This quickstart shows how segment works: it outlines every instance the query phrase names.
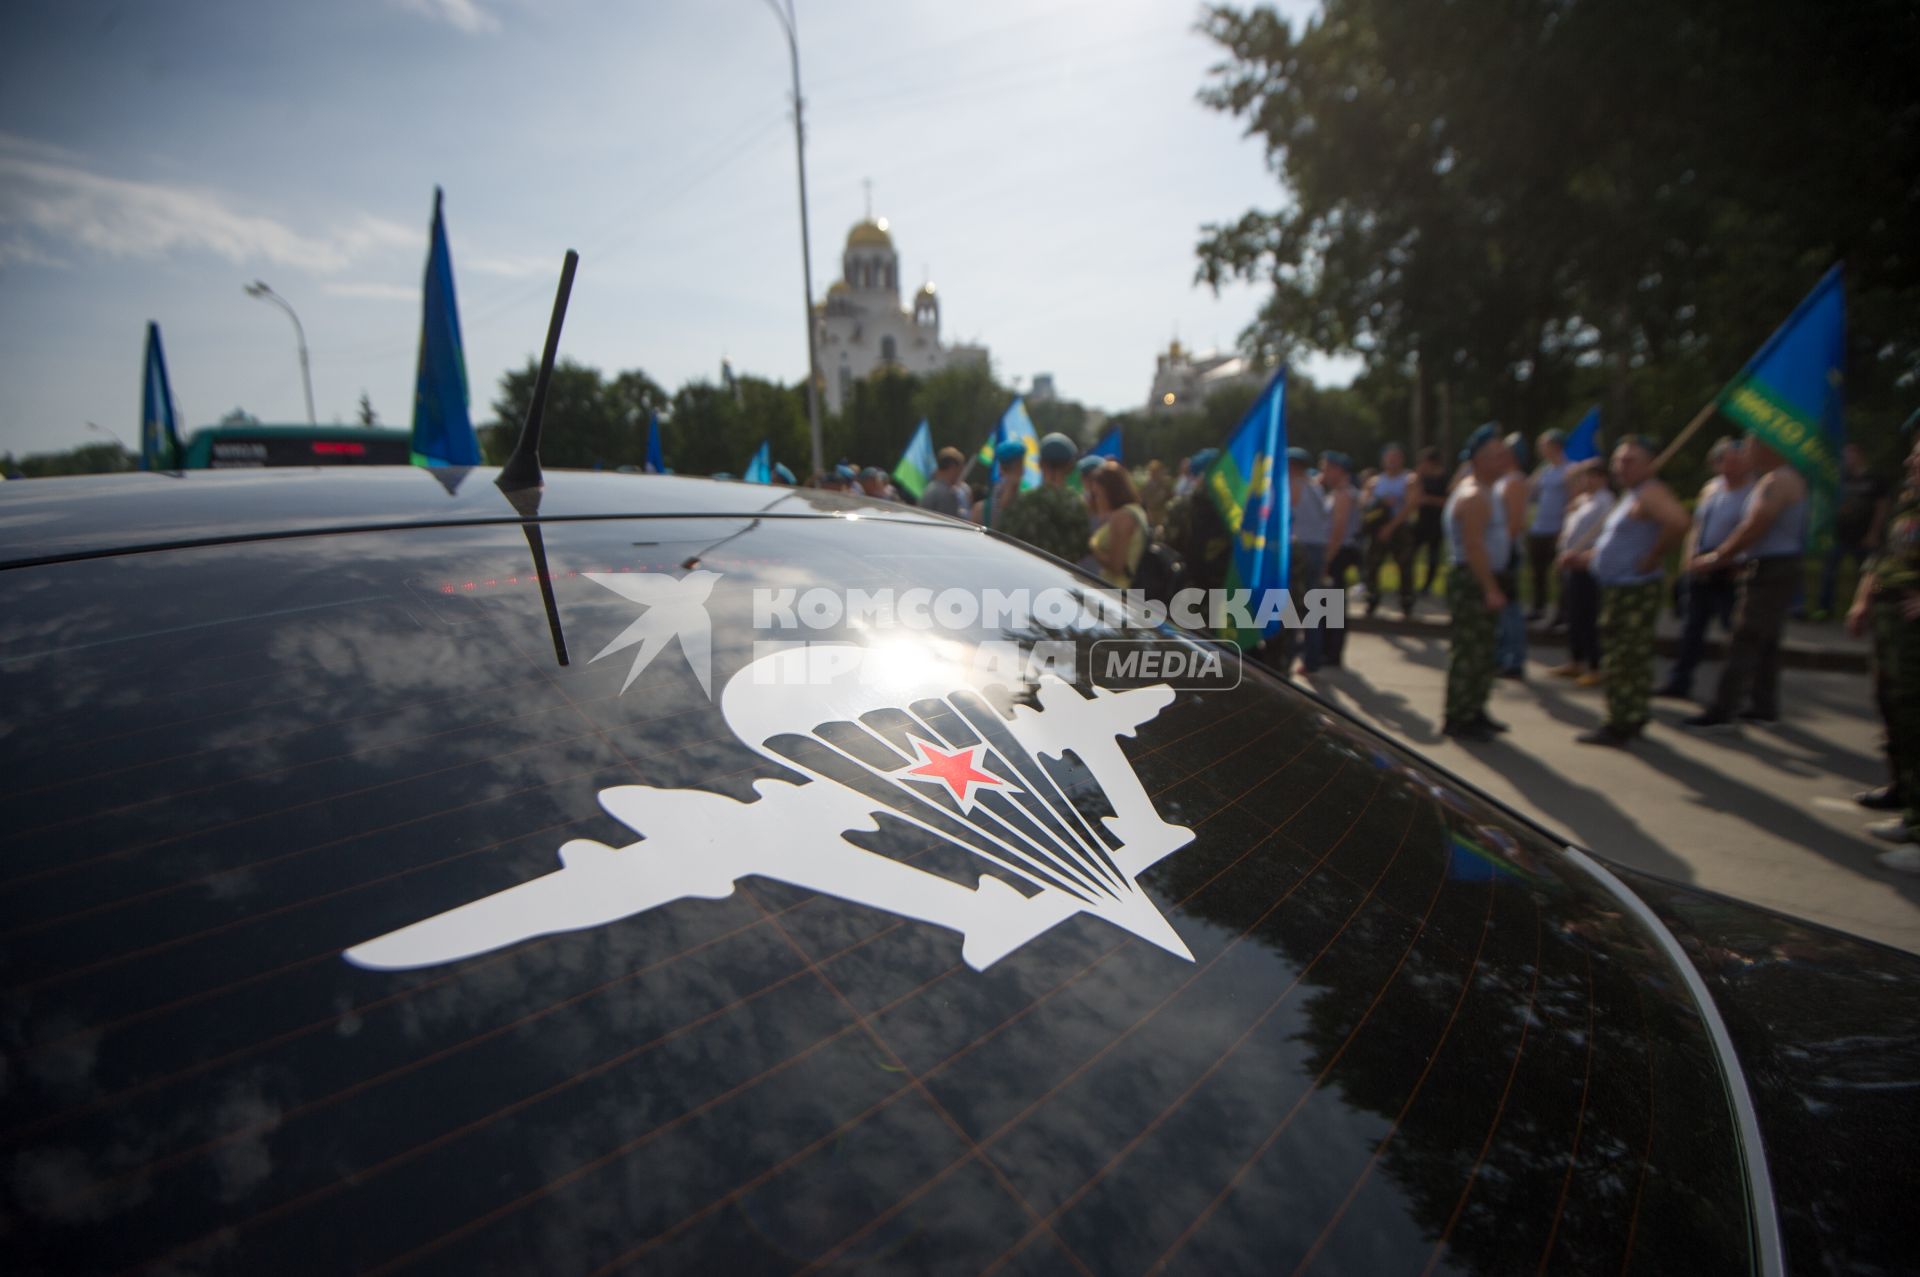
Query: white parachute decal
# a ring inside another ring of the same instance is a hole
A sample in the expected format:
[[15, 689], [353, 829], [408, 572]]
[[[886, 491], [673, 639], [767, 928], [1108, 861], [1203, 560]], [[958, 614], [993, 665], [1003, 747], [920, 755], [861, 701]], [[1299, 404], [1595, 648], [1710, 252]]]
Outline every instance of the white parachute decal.
[[[1036, 685], [1036, 704], [1002, 713], [929, 644], [912, 659], [860, 646], [798, 648], [763, 657], [731, 678], [720, 699], [726, 722], [750, 748], [809, 777], [802, 783], [757, 781], [752, 802], [696, 790], [623, 785], [600, 792], [601, 806], [643, 839], [618, 848], [576, 839], [560, 847], [560, 870], [354, 946], [344, 956], [363, 968], [404, 969], [455, 961], [543, 935], [613, 923], [682, 898], [724, 898], [742, 877], [761, 876], [957, 931], [964, 961], [981, 970], [1076, 913], [1089, 913], [1190, 961], [1185, 944], [1135, 880], [1145, 869], [1192, 840], [1191, 830], [1163, 822], [1118, 744], [1173, 701], [1166, 686], [1085, 695], [1048, 674]], [[883, 812], [992, 867], [971, 887], [856, 845], [845, 835], [875, 832]]]

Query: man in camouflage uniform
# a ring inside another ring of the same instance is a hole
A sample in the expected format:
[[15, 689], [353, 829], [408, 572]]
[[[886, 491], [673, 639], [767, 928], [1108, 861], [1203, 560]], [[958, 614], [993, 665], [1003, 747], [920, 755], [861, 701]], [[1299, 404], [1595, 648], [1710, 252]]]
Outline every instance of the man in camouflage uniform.
[[1869, 832], [1886, 841], [1905, 844], [1877, 857], [1883, 868], [1920, 874], [1920, 846], [1911, 845], [1920, 837], [1920, 444], [1917, 440], [1907, 460], [1908, 481], [1889, 523], [1879, 553], [1863, 574], [1846, 624], [1856, 637], [1870, 628], [1873, 636], [1875, 694], [1886, 728], [1888, 757], [1893, 782], [1886, 791], [1866, 791], [1857, 800], [1868, 807], [1900, 806], [1900, 816], [1869, 827]]
[[1038, 453], [1043, 482], [1037, 489], [1019, 494], [998, 524], [1001, 531], [1047, 553], [1073, 564], [1088, 555], [1088, 512], [1084, 499], [1066, 484], [1079, 451], [1070, 438], [1058, 433], [1050, 433], [1042, 439]]
[[1496, 427], [1483, 424], [1469, 437], [1461, 458], [1471, 467], [1454, 491], [1443, 514], [1443, 527], [1449, 539], [1450, 568], [1446, 585], [1450, 616], [1450, 641], [1442, 731], [1450, 737], [1484, 742], [1506, 727], [1487, 715], [1486, 703], [1494, 681], [1496, 616], [1507, 600], [1495, 577], [1496, 560], [1503, 564], [1511, 548], [1511, 529], [1493, 495], [1494, 482], [1507, 466], [1507, 448]]
[[1615, 447], [1609, 468], [1621, 492], [1591, 550], [1569, 557], [1569, 564], [1592, 572], [1602, 591], [1600, 627], [1603, 672], [1606, 680], [1606, 722], [1575, 739], [1581, 744], [1625, 748], [1641, 734], [1651, 715], [1654, 657], [1654, 626], [1662, 599], [1665, 557], [1680, 541], [1689, 526], [1688, 516], [1668, 487], [1654, 475], [1654, 446], [1644, 438], [1631, 437]]

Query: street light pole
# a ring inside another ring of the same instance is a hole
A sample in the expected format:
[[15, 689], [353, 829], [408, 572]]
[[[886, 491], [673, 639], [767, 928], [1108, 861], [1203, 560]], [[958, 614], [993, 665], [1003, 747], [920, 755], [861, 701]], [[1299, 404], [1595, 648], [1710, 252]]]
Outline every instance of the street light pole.
[[812, 471], [816, 476], [824, 473], [823, 447], [819, 399], [819, 377], [811, 282], [810, 242], [804, 149], [803, 103], [797, 42], [797, 21], [793, 0], [785, 0], [784, 10], [780, 0], [766, 0], [779, 20], [789, 45], [791, 67], [803, 265], [804, 303], [809, 362], [807, 384], [811, 447]]
[[91, 421], [84, 422], [86, 428], [109, 436], [120, 446], [123, 451], [128, 451], [125, 442], [117, 432]]
[[315, 414], [311, 382], [308, 350], [303, 327], [293, 307], [282, 297], [276, 293], [263, 281], [257, 280], [242, 287], [247, 295], [275, 303], [288, 314], [295, 327], [309, 426], [317, 424]]

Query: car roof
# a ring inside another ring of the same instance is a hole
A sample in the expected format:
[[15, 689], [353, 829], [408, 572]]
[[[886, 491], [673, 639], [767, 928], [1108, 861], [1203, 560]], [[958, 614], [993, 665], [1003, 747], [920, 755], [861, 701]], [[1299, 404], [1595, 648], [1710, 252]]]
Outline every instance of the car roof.
[[897, 504], [854, 495], [702, 478], [549, 470], [532, 510], [521, 511], [495, 486], [496, 467], [302, 467], [100, 475], [0, 484], [0, 568], [182, 546], [373, 529], [517, 522], [532, 512], [543, 520], [716, 516], [779, 518], [872, 516], [963, 526], [956, 521]]

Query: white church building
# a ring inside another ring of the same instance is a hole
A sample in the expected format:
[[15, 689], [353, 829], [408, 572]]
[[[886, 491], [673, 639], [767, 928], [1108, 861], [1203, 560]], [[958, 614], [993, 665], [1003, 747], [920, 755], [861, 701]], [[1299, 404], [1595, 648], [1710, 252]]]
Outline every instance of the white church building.
[[988, 351], [980, 345], [941, 345], [939, 302], [933, 282], [922, 284], [907, 307], [901, 303], [898, 257], [885, 218], [868, 219], [856, 224], [848, 234], [843, 255], [841, 277], [828, 288], [824, 302], [814, 304], [817, 356], [829, 411], [840, 414], [852, 396], [854, 383], [887, 366], [918, 376], [964, 362], [987, 363]]

